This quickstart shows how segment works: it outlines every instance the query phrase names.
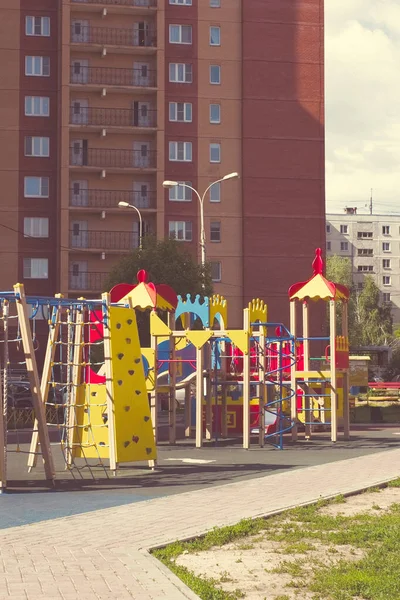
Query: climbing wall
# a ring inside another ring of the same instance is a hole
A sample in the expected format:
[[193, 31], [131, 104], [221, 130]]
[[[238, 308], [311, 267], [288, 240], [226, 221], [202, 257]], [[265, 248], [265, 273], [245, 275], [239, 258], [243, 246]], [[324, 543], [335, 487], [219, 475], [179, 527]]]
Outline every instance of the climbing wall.
[[134, 309], [122, 307], [110, 307], [109, 312], [109, 317], [111, 356], [112, 383], [114, 410], [115, 447], [116, 463], [150, 460], [156, 459], [156, 451], [145, 378], [135, 313]]
[[106, 388], [104, 384], [82, 384], [78, 389], [75, 410], [75, 416], [73, 427], [72, 458], [100, 459], [105, 459], [109, 458], [109, 451], [108, 418]]

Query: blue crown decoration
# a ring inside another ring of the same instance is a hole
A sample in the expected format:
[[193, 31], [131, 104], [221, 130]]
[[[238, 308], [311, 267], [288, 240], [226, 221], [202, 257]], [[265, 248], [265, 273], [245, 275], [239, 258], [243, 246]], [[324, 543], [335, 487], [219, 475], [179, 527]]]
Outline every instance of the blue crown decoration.
[[175, 319], [177, 320], [180, 316], [184, 314], [188, 314], [193, 315], [197, 317], [201, 320], [203, 327], [209, 327], [209, 298], [196, 295], [194, 301], [192, 300], [192, 296], [188, 293], [185, 300], [180, 296], [178, 294], [178, 304], [175, 311]]

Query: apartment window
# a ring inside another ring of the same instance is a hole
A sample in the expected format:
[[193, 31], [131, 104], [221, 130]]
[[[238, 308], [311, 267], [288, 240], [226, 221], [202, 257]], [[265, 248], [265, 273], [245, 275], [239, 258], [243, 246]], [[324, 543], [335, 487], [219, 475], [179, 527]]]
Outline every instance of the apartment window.
[[391, 260], [389, 259], [383, 259], [382, 264], [383, 268], [386, 269], [390, 269], [391, 267]]
[[174, 102], [169, 102], [169, 120], [173, 122], [175, 121], [182, 122], [192, 122], [192, 103]]
[[221, 161], [221, 145], [218, 143], [211, 143], [210, 146], [210, 162], [213, 163], [220, 163]]
[[179, 83], [192, 83], [192, 64], [180, 63], [169, 63], [169, 81]]
[[169, 161], [177, 161], [192, 162], [192, 142], [169, 142]]
[[357, 284], [357, 288], [358, 290], [362, 290], [363, 289], [364, 283], [362, 282], [358, 282]]
[[327, 224], [326, 227], [326, 233], [329, 233], [327, 234], [331, 233], [331, 225]]
[[348, 242], [341, 242], [340, 245], [340, 250], [343, 251], [348, 251]]
[[50, 100], [48, 97], [30, 96], [26, 96], [25, 99], [25, 116], [43, 116], [48, 117], [50, 112]]
[[210, 226], [210, 241], [213, 242], [220, 242], [221, 240], [221, 222], [219, 221], [211, 221]]
[[25, 156], [40, 157], [49, 157], [49, 137], [36, 137], [26, 136], [25, 139]]
[[30, 76], [50, 76], [50, 57], [34, 56], [25, 56], [25, 75]]
[[390, 235], [390, 226], [386, 225], [384, 226], [382, 226], [382, 234], [385, 235]]
[[371, 232], [358, 232], [357, 234], [357, 238], [360, 239], [372, 239], [373, 237], [373, 233]]
[[382, 251], [385, 252], [390, 252], [390, 242], [383, 242], [382, 245]]
[[219, 182], [211, 186], [209, 194], [210, 194], [210, 202], [220, 202], [221, 200], [221, 183]]
[[174, 24], [169, 26], [169, 42], [176, 44], [192, 44], [192, 25], [176, 25]]
[[384, 275], [386, 276], [383, 276], [382, 281], [384, 286], [388, 286], [391, 285], [391, 278], [392, 277]]
[[[190, 188], [182, 186], [183, 185], [179, 185], [173, 187], [169, 189], [169, 200], [172, 201], [188, 202], [192, 200], [192, 191]], [[182, 183], [192, 186], [192, 182], [177, 182]]]
[[386, 292], [387, 293], [383, 293], [383, 302], [386, 303], [390, 303], [391, 301], [391, 294]]
[[191, 6], [192, 4], [192, 0], [169, 0], [169, 4], [172, 5], [186, 5]]
[[210, 65], [210, 83], [213, 84], [220, 84], [221, 82], [221, 67], [218, 65]]
[[217, 8], [221, 6], [221, 0], [210, 0], [210, 7], [215, 8]]
[[358, 256], [373, 256], [373, 249], [358, 249]]
[[210, 104], [210, 123], [217, 124], [221, 123], [221, 108], [220, 104]]
[[34, 198], [37, 197], [41, 197], [45, 198], [49, 197], [49, 177], [32, 177], [28, 176], [24, 178], [24, 197], [30, 197]]
[[49, 238], [49, 218], [27, 217], [24, 220], [24, 237]]
[[26, 279], [48, 279], [48, 259], [44, 258], [24, 258], [23, 263], [23, 277]]
[[220, 26], [210, 26], [210, 45], [213, 46], [220, 46], [221, 44]]
[[211, 264], [211, 275], [212, 281], [216, 282], [220, 282], [222, 278], [222, 273], [221, 262], [217, 261], [211, 261], [210, 266]]
[[359, 265], [358, 268], [358, 272], [373, 272], [373, 266], [369, 265]]
[[340, 233], [343, 234], [348, 234], [348, 225], [340, 225]]
[[331, 251], [331, 242], [329, 242], [331, 241], [327, 242], [326, 247], [327, 247], [327, 251]]
[[192, 222], [188, 221], [169, 221], [169, 237], [173, 238], [179, 241], [188, 241], [188, 242], [192, 241]]
[[50, 36], [50, 17], [42, 17], [26, 16], [26, 35], [29, 36], [46, 36], [46, 37]]

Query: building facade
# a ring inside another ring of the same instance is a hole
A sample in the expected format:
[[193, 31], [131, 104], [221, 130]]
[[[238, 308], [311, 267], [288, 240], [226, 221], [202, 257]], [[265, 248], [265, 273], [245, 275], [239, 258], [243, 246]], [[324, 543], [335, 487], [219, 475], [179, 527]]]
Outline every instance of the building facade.
[[324, 73], [323, 0], [34, 0], [0, 0], [0, 32], [3, 58], [0, 79], [0, 179], [2, 184], [0, 254], [3, 290], [18, 280], [24, 282], [28, 293], [96, 297], [102, 291], [107, 274], [120, 257], [139, 244], [139, 226], [135, 210], [117, 208], [120, 201], [131, 203], [141, 211], [144, 233], [151, 232], [159, 237], [173, 235], [199, 256], [199, 204], [195, 195], [182, 188], [163, 189], [163, 180], [185, 181], [201, 192], [212, 182], [234, 171], [241, 177], [213, 186], [205, 202], [206, 247], [217, 292], [229, 298], [231, 325], [240, 325], [242, 307], [253, 297], [265, 298], [270, 307], [270, 320], [288, 320], [287, 288], [295, 281], [309, 277], [314, 248], [325, 244], [324, 165]]
[[391, 305], [394, 323], [400, 323], [400, 215], [368, 214], [357, 214], [357, 209], [347, 209], [346, 214], [327, 214], [326, 218], [327, 238], [327, 256], [335, 255], [347, 257], [351, 260], [353, 268], [353, 282], [358, 289], [362, 288], [364, 275], [372, 275], [381, 293], [381, 301]]

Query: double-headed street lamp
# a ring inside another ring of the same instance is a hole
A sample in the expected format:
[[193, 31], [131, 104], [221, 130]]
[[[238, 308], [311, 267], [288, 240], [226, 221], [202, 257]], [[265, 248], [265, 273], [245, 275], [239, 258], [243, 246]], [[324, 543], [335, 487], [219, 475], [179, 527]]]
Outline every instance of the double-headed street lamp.
[[169, 189], [177, 186], [190, 189], [195, 193], [199, 201], [200, 207], [200, 237], [201, 259], [201, 263], [204, 268], [206, 261], [206, 243], [204, 221], [204, 201], [207, 193], [213, 185], [231, 179], [238, 178], [239, 174], [236, 172], [232, 172], [217, 180], [212, 183], [207, 187], [202, 196], [200, 196], [199, 192], [194, 188], [188, 184], [175, 181], [171, 181], [167, 180], [163, 182], [163, 187]]
[[135, 206], [124, 201], [120, 201], [118, 204], [118, 207], [123, 208], [130, 208], [134, 209], [137, 213], [139, 218], [139, 248], [142, 249], [142, 239], [143, 231], [142, 224], [143, 226], [142, 216], [140, 210]]

